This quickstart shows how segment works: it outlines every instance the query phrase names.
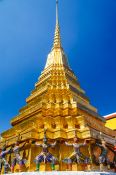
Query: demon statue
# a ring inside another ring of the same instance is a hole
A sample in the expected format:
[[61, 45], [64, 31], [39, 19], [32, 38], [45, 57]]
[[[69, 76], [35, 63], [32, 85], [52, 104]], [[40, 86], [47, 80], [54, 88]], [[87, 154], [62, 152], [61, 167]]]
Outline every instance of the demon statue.
[[14, 156], [12, 160], [11, 167], [11, 172], [14, 173], [14, 168], [17, 163], [19, 166], [19, 170], [21, 173], [23, 166], [24, 168], [25, 162], [25, 161], [21, 155], [20, 154], [21, 149], [25, 146], [27, 142], [26, 142], [22, 145], [20, 147], [20, 145], [19, 141], [17, 141], [12, 149], [12, 151], [14, 154]]
[[54, 148], [56, 146], [57, 142], [55, 141], [54, 143], [50, 144], [49, 145], [48, 140], [46, 136], [46, 131], [44, 131], [44, 135], [43, 142], [44, 143], [40, 144], [34, 142], [32, 143], [39, 147], [42, 147], [42, 150], [40, 154], [36, 156], [35, 160], [34, 160], [36, 163], [36, 171], [39, 171], [40, 167], [40, 165], [42, 162], [47, 163], [47, 162], [51, 163], [51, 169], [54, 170], [55, 170], [55, 163], [59, 160], [51, 154], [48, 149], [51, 147], [52, 148]]
[[77, 137], [74, 137], [74, 142], [72, 144], [65, 142], [65, 145], [68, 146], [73, 146], [74, 151], [73, 152], [70, 156], [64, 159], [63, 162], [67, 163], [68, 165], [68, 169], [71, 169], [73, 161], [74, 162], [75, 162], [79, 164], [82, 163], [87, 164], [85, 165], [89, 164], [90, 160], [89, 157], [86, 156], [82, 154], [81, 150], [80, 152], [80, 147], [85, 146], [86, 146], [87, 142], [85, 139], [84, 143], [81, 144], [77, 142], [79, 141]]
[[104, 139], [101, 139], [101, 143], [96, 143], [97, 146], [101, 149], [101, 153], [98, 158], [98, 162], [100, 165], [100, 171], [103, 171], [103, 164], [106, 163], [108, 167], [109, 170], [110, 168], [110, 162], [107, 155], [108, 153], [108, 146], [107, 148], [106, 143]]
[[6, 155], [11, 153], [12, 148], [11, 148], [8, 150], [6, 150], [6, 146], [5, 144], [2, 148], [2, 150], [0, 154], [0, 173], [2, 171], [2, 167], [4, 167], [4, 174], [8, 173], [9, 169], [10, 171], [10, 166], [6, 159]]

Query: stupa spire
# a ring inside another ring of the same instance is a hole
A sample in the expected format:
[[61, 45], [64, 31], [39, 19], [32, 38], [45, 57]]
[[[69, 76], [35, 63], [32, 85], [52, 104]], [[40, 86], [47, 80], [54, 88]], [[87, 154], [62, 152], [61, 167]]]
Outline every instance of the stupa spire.
[[58, 11], [58, 0], [56, 0], [56, 24], [60, 23], [59, 22]]
[[56, 0], [56, 22], [55, 33], [54, 38], [53, 49], [56, 48], [61, 48], [61, 44], [60, 31], [59, 21], [58, 12], [58, 0]]
[[45, 69], [51, 65], [59, 65], [67, 67], [69, 67], [68, 62], [63, 49], [61, 44], [60, 31], [59, 21], [58, 12], [58, 0], [56, 0], [56, 24], [55, 29], [54, 40], [52, 49], [48, 55], [45, 67]]

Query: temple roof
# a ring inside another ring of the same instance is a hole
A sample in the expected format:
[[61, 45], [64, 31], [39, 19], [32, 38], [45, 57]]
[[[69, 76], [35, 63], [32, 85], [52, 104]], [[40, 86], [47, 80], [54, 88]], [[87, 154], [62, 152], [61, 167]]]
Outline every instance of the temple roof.
[[111, 119], [116, 118], [116, 112], [114, 113], [112, 113], [103, 117], [107, 120]]

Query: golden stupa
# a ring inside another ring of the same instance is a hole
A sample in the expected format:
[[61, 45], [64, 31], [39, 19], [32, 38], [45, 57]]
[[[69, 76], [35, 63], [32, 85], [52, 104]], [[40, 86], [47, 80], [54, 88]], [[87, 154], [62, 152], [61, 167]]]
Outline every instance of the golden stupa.
[[[42, 143], [44, 135], [44, 131], [46, 128], [46, 135], [50, 143], [58, 139], [58, 143], [55, 148], [50, 150], [59, 160], [56, 166], [56, 170], [63, 171], [67, 170], [67, 166], [62, 160], [73, 152], [72, 147], [67, 147], [64, 143], [65, 140], [69, 142], [73, 142], [75, 135], [79, 138], [81, 144], [85, 139], [90, 140], [86, 147], [82, 148], [82, 152], [92, 158], [93, 150], [93, 146], [96, 140], [99, 140], [102, 136], [112, 150], [115, 142], [115, 138], [116, 132], [104, 126], [106, 122], [104, 118], [99, 115], [96, 108], [91, 105], [89, 100], [85, 93], [85, 91], [81, 88], [78, 80], [69, 66], [67, 58], [62, 47], [60, 35], [60, 30], [58, 16], [58, 3], [56, 3], [56, 25], [55, 29], [54, 42], [51, 51], [48, 55], [45, 67], [38, 80], [35, 85], [35, 89], [31, 92], [30, 96], [26, 100], [26, 105], [20, 110], [18, 115], [14, 117], [11, 121], [12, 128], [6, 131], [1, 134], [2, 140], [1, 138], [0, 147], [1, 147], [6, 143], [8, 148], [15, 143], [18, 138], [21, 144], [28, 140], [29, 142], [24, 148], [20, 154], [28, 160], [26, 164], [25, 171], [34, 171], [35, 167], [34, 158], [41, 152], [41, 148], [34, 147], [36, 145], [31, 144], [33, 140], [37, 140], [40, 143]], [[71, 170], [74, 171], [84, 170], [85, 166], [74, 163]], [[39, 171], [46, 171], [50, 170], [50, 164], [42, 163]], [[99, 166], [96, 165], [91, 161], [90, 169], [99, 169]], [[111, 160], [115, 157], [113, 153], [109, 148], [109, 156]], [[11, 162], [13, 154], [9, 154], [7, 157], [8, 162]], [[18, 166], [16, 166], [14, 171], [18, 172]]]

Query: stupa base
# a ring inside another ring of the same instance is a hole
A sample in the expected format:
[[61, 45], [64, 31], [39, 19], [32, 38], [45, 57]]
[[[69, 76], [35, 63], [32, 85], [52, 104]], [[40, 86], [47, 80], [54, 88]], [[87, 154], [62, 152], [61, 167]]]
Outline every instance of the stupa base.
[[[15, 173], [11, 175], [116, 175], [116, 173], [110, 172], [91, 172], [77, 171], [53, 171], [49, 172], [29, 172]], [[10, 175], [12, 174], [7, 174]]]

